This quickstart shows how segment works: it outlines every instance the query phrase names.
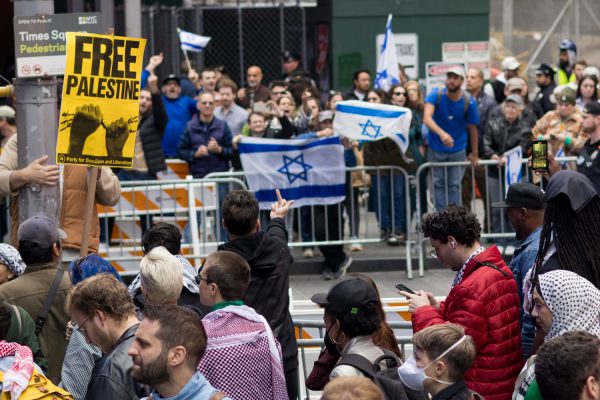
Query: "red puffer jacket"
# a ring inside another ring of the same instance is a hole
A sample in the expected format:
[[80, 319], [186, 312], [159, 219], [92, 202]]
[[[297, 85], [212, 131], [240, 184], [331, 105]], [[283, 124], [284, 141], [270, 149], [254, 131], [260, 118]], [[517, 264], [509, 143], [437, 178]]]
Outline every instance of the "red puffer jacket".
[[[453, 288], [438, 309], [432, 306], [420, 307], [412, 316], [413, 331], [417, 332], [429, 326], [448, 322], [460, 324], [465, 328], [466, 333], [472, 337], [476, 345], [477, 355], [465, 377], [468, 387], [482, 395], [487, 400], [507, 400], [511, 398], [515, 382], [523, 363], [523, 358], [520, 335], [519, 315], [520, 305], [516, 282], [512, 273], [503, 260], [495, 245], [484, 251], [468, 263], [461, 282]], [[482, 265], [482, 262], [492, 263], [497, 267]]]

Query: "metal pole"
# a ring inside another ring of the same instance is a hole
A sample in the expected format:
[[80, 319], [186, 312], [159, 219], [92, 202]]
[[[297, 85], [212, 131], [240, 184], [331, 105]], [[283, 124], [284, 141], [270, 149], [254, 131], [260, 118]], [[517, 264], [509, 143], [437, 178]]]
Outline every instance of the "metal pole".
[[513, 15], [513, 4], [514, 0], [504, 0], [503, 3], [502, 22], [503, 32], [503, 36], [504, 48], [511, 53], [513, 52]]
[[142, 37], [141, 12], [141, 0], [128, 0], [124, 2], [125, 6], [125, 30], [126, 36], [131, 37]]
[[587, 11], [589, 15], [597, 26], [600, 27], [600, 20], [598, 17], [589, 5], [590, 4], [586, 1], [588, 0], [583, 0], [583, 4]]
[[[283, 3], [280, 3], [280, 55], [279, 59], [281, 60], [281, 54], [286, 50], [285, 47], [285, 12]], [[283, 73], [283, 64], [281, 67], [281, 73]]]
[[557, 16], [553, 23], [544, 37], [538, 46], [528, 62], [523, 72], [523, 75], [526, 75], [527, 72], [537, 58], [543, 48], [558, 25], [558, 24], [565, 14], [569, 7], [573, 2], [573, 0], [568, 0], [563, 7]]
[[240, 85], [242, 88], [245, 84], [244, 63], [244, 56], [243, 33], [242, 6], [241, 8], [238, 4], [238, 33], [239, 45], [240, 79]]
[[308, 68], [307, 67], [307, 56], [306, 35], [306, 19], [305, 10], [304, 8], [300, 8], [301, 13], [302, 17], [302, 60], [304, 69]]
[[581, 46], [581, 36], [580, 11], [581, 5], [580, 0], [575, 0], [574, 8], [573, 13], [574, 11], [575, 21], [574, 20], [575, 27], [575, 31], [576, 43]]
[[[55, 164], [56, 146], [56, 141], [58, 129], [57, 82], [55, 76], [46, 78], [18, 78], [14, 80], [16, 103], [18, 142], [18, 168], [22, 169], [35, 160], [45, 155], [49, 155], [48, 164]], [[36, 184], [29, 184], [20, 189], [18, 198], [19, 212], [19, 223], [33, 215], [45, 214], [57, 222], [59, 218], [60, 204], [60, 190], [59, 185], [51, 186], [43, 186]], [[16, 0], [14, 4], [15, 16], [31, 16], [39, 14], [54, 14], [54, 2], [50, 0], [29, 1], [23, 0]]]

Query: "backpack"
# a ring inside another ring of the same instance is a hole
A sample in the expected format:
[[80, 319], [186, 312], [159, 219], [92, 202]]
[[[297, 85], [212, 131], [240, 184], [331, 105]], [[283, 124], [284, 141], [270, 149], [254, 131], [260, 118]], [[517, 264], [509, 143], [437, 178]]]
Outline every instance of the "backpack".
[[[40, 373], [34, 370], [27, 386], [19, 397], [19, 400], [55, 400], [64, 399], [73, 400], [73, 396], [65, 390], [53, 384], [50, 380]], [[0, 400], [10, 400], [11, 396], [10, 392], [2, 392], [0, 395]], [[4, 373], [0, 370], [0, 381], [3, 381]]]
[[[378, 357], [373, 364], [366, 358], [358, 354], [349, 354], [342, 356], [337, 365], [349, 365], [359, 370], [367, 377], [373, 380], [383, 393], [385, 400], [424, 400], [429, 398], [424, 391], [416, 391], [404, 385], [400, 379], [398, 372], [398, 368], [402, 363], [398, 357], [392, 352], [386, 349], [381, 349], [385, 355]], [[386, 370], [381, 370], [380, 364], [384, 360], [386, 364]]]
[[[468, 111], [472, 97], [468, 92], [461, 90], [463, 95], [464, 101], [463, 100], [464, 106], [464, 110], [465, 120], [467, 120], [468, 115]], [[441, 88], [437, 90], [437, 96], [435, 106], [437, 108], [441, 101], [443, 95], [442, 91], [443, 91]]]

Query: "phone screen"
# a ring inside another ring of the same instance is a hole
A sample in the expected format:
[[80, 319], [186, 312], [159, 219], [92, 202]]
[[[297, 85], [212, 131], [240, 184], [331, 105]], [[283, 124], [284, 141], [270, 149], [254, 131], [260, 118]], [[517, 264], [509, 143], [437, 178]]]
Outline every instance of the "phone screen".
[[547, 159], [548, 144], [546, 140], [536, 140], [532, 142], [532, 170], [548, 170], [548, 157]]

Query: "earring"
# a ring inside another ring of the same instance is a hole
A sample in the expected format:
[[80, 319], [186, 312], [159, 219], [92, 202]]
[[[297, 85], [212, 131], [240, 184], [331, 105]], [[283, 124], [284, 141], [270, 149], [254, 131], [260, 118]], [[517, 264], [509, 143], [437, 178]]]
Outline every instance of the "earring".
[[451, 242], [451, 245], [454, 250], [456, 247], [456, 242], [452, 241], [454, 242]]

